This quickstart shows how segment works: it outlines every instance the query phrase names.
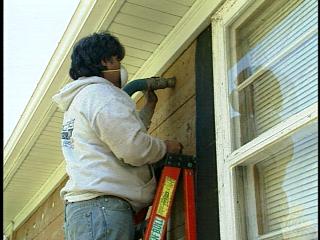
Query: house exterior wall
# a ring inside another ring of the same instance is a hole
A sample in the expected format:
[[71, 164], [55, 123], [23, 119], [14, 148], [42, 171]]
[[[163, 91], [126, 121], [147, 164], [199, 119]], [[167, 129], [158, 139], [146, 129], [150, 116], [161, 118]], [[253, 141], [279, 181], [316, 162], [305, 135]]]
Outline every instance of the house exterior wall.
[[[177, 80], [175, 89], [166, 89], [157, 91], [158, 101], [149, 131], [151, 135], [156, 136], [162, 139], [175, 139], [182, 142], [184, 146], [183, 154], [195, 155], [195, 80], [194, 63], [196, 42], [193, 42], [190, 46], [164, 74], [163, 77], [170, 77], [175, 76]], [[25, 223], [14, 232], [12, 240], [38, 240], [49, 239], [56, 240], [63, 239], [64, 206], [59, 195], [61, 189], [65, 184], [67, 180], [66, 178], [45, 201], [28, 219]], [[172, 219], [170, 227], [170, 239], [179, 239], [183, 238], [184, 230], [183, 210], [182, 191], [182, 186], [180, 183], [177, 190], [176, 200], [173, 207], [172, 214]], [[144, 99], [142, 98], [137, 103], [138, 110], [143, 105]]]
[[58, 240], [64, 238], [63, 230], [64, 214], [64, 206], [63, 202], [60, 197], [60, 191], [65, 184], [67, 180], [66, 178], [51, 194], [44, 202], [26, 221], [23, 225], [22, 225], [14, 232], [11, 240], [48, 240]]

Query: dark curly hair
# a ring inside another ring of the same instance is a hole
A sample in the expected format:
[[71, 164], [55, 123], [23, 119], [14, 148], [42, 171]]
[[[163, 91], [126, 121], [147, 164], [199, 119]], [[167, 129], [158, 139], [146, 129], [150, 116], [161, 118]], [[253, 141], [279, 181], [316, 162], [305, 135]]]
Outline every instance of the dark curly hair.
[[120, 61], [124, 58], [125, 54], [125, 49], [116, 37], [106, 32], [100, 33], [95, 33], [79, 40], [73, 48], [73, 51], [71, 57], [71, 66], [69, 72], [70, 77], [75, 80], [83, 76], [87, 77], [94, 76], [102, 76], [101, 71], [106, 70], [106, 67], [101, 64], [101, 60], [110, 60], [112, 56], [116, 56]]

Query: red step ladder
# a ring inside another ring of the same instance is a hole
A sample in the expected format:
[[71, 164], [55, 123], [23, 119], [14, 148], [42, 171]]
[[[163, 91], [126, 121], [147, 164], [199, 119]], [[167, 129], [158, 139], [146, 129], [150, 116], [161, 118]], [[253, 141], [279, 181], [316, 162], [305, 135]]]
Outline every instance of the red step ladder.
[[184, 205], [185, 227], [185, 240], [196, 240], [196, 226], [195, 203], [194, 173], [195, 163], [195, 157], [181, 154], [167, 154], [164, 160], [164, 165], [153, 203], [150, 216], [146, 221], [147, 223], [146, 230], [143, 235], [143, 240], [164, 240], [166, 235], [166, 230], [171, 211], [172, 206], [181, 171], [182, 169], [183, 175]]

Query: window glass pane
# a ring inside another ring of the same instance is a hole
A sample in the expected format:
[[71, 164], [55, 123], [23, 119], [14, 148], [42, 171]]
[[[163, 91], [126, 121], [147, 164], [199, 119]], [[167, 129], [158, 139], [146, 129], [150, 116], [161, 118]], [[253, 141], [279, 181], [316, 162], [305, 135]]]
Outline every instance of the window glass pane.
[[317, 91], [318, 87], [317, 80], [318, 69], [317, 64], [317, 48], [318, 36], [315, 35], [302, 44], [280, 61], [270, 66], [270, 70], [265, 70], [257, 80], [253, 82], [252, 87], [256, 131], [258, 135], [269, 129], [283, 120], [299, 112], [317, 102]]
[[279, 0], [275, 1], [266, 1], [267, 3], [259, 7], [236, 31], [236, 63], [230, 68], [229, 77], [229, 83], [230, 97], [232, 102], [231, 109], [231, 114], [234, 132], [239, 133], [239, 141], [234, 144], [236, 148], [248, 142], [284, 120], [298, 113], [317, 102], [318, 80], [318, 69], [317, 65], [318, 53], [318, 21], [317, 0]]
[[[304, 35], [317, 27], [318, 17], [318, 0], [294, 0], [290, 1], [284, 0], [276, 0], [271, 5], [263, 6], [257, 11], [255, 15], [248, 19], [244, 25], [238, 31], [238, 36], [245, 40], [241, 44], [243, 56], [249, 57], [249, 64], [250, 74], [254, 73], [262, 66], [263, 66], [273, 59], [278, 57], [277, 55], [293, 44], [299, 39], [304, 37]], [[317, 35], [315, 31], [313, 35]]]
[[[282, 232], [276, 239], [294, 239], [300, 235], [305, 236], [309, 235], [314, 237], [307, 239], [316, 239], [317, 234], [318, 198], [318, 129], [316, 123], [304, 128], [283, 141], [287, 144], [275, 144], [282, 147], [273, 153], [267, 158], [256, 164], [256, 175], [258, 180], [257, 189], [258, 194], [257, 203], [260, 207], [258, 215], [261, 216], [259, 224], [261, 235], [276, 232]], [[299, 228], [298, 232], [295, 227]]]

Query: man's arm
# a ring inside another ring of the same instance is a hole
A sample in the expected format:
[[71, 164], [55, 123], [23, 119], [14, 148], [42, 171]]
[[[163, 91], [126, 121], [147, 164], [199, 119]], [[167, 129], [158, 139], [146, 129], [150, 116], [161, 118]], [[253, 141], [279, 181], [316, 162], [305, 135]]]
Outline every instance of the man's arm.
[[147, 130], [148, 130], [151, 124], [151, 120], [154, 113], [154, 110], [156, 106], [158, 99], [156, 94], [152, 91], [153, 90], [144, 92], [145, 102], [145, 104], [139, 113], [139, 116]]
[[164, 157], [165, 153], [169, 152], [174, 153], [181, 151], [182, 145], [176, 141], [164, 141], [150, 135], [143, 130], [141, 125], [135, 114], [135, 110], [128, 104], [120, 99], [113, 99], [101, 109], [93, 121], [92, 126], [95, 131], [101, 140], [108, 145], [117, 158], [122, 160], [126, 163], [135, 166], [140, 166], [157, 162]]

